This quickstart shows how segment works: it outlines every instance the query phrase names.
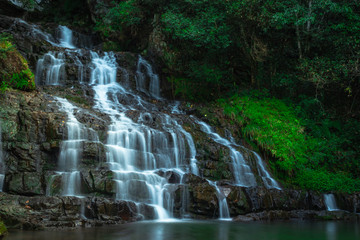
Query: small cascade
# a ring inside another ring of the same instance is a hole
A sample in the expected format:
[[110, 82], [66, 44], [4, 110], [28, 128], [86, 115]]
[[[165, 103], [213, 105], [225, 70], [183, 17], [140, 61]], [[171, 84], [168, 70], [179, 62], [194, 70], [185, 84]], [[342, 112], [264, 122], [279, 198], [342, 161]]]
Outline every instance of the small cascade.
[[61, 145], [61, 149], [59, 159], [59, 172], [62, 176], [62, 195], [67, 196], [77, 196], [81, 195], [81, 175], [78, 169], [79, 160], [81, 156], [82, 150], [82, 144], [85, 139], [87, 139], [86, 132], [84, 128], [77, 120], [74, 115], [75, 107], [71, 104], [65, 99], [59, 98], [57, 97], [56, 99], [60, 105], [60, 110], [67, 113], [67, 120], [66, 124], [67, 128], [67, 140], [64, 140]]
[[60, 33], [60, 37], [59, 39], [60, 45], [58, 46], [71, 49], [77, 48], [73, 45], [73, 32], [68, 27], [59, 25], [59, 29]]
[[333, 194], [324, 194], [325, 205], [326, 205], [328, 211], [337, 211], [341, 209], [338, 209], [335, 198]]
[[77, 56], [75, 58], [75, 63], [78, 68], [78, 77], [77, 75], [79, 83], [81, 83], [81, 85], [84, 81], [84, 66], [83, 64]]
[[217, 194], [219, 205], [219, 220], [230, 221], [232, 220], [230, 216], [230, 215], [229, 211], [225, 194], [222, 192], [215, 182], [208, 180], [206, 181], [208, 181], [210, 185], [214, 186], [217, 192]]
[[199, 176], [199, 170], [197, 166], [196, 154], [196, 150], [194, 142], [192, 137], [190, 133], [186, 132], [180, 125], [176, 123], [177, 127], [178, 127], [185, 137], [187, 141], [189, 147], [190, 155], [190, 169], [191, 173], [195, 174], [195, 175]]
[[[236, 144], [231, 137], [231, 141], [221, 137], [221, 136], [213, 131], [209, 125], [204, 122], [196, 120], [201, 127], [202, 131], [210, 135], [213, 140], [218, 143], [229, 148], [232, 161], [233, 174], [235, 179], [235, 184], [241, 186], [248, 187], [252, 187], [257, 185], [255, 177], [251, 170], [250, 166], [246, 162], [242, 154], [232, 146], [241, 147]], [[279, 184], [271, 177], [269, 173], [266, 169], [260, 156], [255, 152], [252, 153], [255, 155], [256, 160], [256, 164], [259, 176], [261, 177], [266, 188], [271, 189], [273, 188], [281, 190]]]
[[25, 34], [32, 37], [32, 38], [36, 38], [41, 39], [48, 42], [49, 43], [54, 46], [59, 46], [54, 38], [51, 34], [44, 32], [35, 24], [30, 24], [19, 18], [16, 18], [13, 25], [9, 30], [11, 31], [13, 27], [17, 26], [15, 25], [20, 25], [25, 28]]
[[137, 90], [149, 95], [154, 98], [159, 99], [160, 99], [160, 83], [158, 75], [154, 73], [151, 65], [144, 59], [140, 56], [139, 56], [136, 73], [136, 82]]
[[180, 103], [179, 101], [175, 101], [172, 107], [171, 108], [171, 113], [174, 114], [183, 114], [179, 109]]
[[36, 81], [37, 85], [60, 85], [62, 80], [65, 80], [66, 76], [65, 71], [65, 56], [64, 52], [47, 52], [43, 57], [38, 60], [36, 70]]
[[276, 189], [281, 190], [281, 188], [277, 182], [271, 177], [269, 173], [266, 169], [260, 156], [255, 152], [253, 152], [256, 158], [257, 167], [259, 176], [261, 176], [262, 179], [266, 188], [271, 189]]
[[5, 164], [3, 156], [2, 143], [2, 129], [0, 124], [0, 192], [4, 191], [3, 190], [3, 186], [5, 175]]
[[213, 131], [210, 126], [206, 124], [207, 123], [201, 121], [197, 121], [200, 126], [201, 126], [201, 130], [209, 135], [216, 142], [220, 144], [229, 148], [232, 161], [233, 173], [235, 180], [235, 184], [241, 186], [248, 187], [252, 187], [257, 185], [255, 177], [251, 170], [250, 166], [246, 163], [244, 159], [242, 154], [232, 147], [232, 143], [226, 139], [221, 137], [221, 136]]
[[186, 218], [190, 218], [189, 211], [190, 202], [189, 195], [189, 189], [188, 185], [183, 183], [183, 177], [181, 182], [180, 180], [181, 185], [182, 183], [181, 194], [181, 204], [180, 213], [180, 217], [184, 219]]

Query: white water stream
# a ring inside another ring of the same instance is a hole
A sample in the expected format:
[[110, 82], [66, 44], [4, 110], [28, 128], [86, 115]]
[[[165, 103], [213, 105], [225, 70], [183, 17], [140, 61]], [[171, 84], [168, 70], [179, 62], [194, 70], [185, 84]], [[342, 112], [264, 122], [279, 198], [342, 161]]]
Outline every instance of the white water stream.
[[67, 139], [62, 141], [59, 159], [59, 173], [62, 177], [62, 195], [67, 196], [81, 196], [81, 179], [80, 172], [78, 169], [79, 161], [81, 157], [82, 149], [82, 145], [86, 138], [86, 133], [84, 128], [78, 121], [74, 115], [75, 107], [65, 99], [60, 98], [56, 96], [56, 99], [60, 105], [60, 110], [67, 113], [67, 119], [66, 123], [67, 129]]
[[219, 220], [227, 221], [231, 221], [232, 219], [230, 216], [230, 215], [226, 198], [225, 194], [222, 191], [217, 185], [217, 183], [212, 181], [208, 180], [209, 184], [213, 186], [216, 190], [219, 204]]
[[59, 26], [60, 34], [61, 36], [59, 40], [60, 44], [60, 47], [73, 49], [76, 48], [73, 43], [73, 32], [68, 27], [64, 26]]
[[37, 84], [40, 84], [40, 79], [44, 78], [45, 80], [46, 81], [41, 84], [48, 85], [60, 85], [61, 81], [65, 79], [66, 75], [65, 74], [65, 56], [64, 52], [47, 52], [43, 57], [38, 60], [36, 70], [36, 78]]
[[[210, 126], [204, 122], [197, 120], [194, 118], [201, 127], [201, 130], [206, 133], [216, 142], [220, 144], [229, 148], [232, 162], [233, 173], [236, 185], [241, 186], [248, 187], [252, 187], [257, 185], [255, 177], [250, 167], [246, 162], [242, 154], [234, 148], [234, 146], [238, 147], [240, 146], [222, 137], [218, 134], [212, 130]], [[264, 168], [263, 162], [261, 158], [257, 153], [253, 152], [255, 156], [258, 173], [261, 177], [266, 188], [270, 189], [275, 188], [281, 190], [279, 185], [270, 175], [268, 171]]]
[[[196, 174], [198, 173], [195, 157], [196, 153], [194, 144], [191, 135], [186, 132], [176, 121], [166, 114], [158, 113], [155, 116], [148, 112], [141, 113], [137, 121], [126, 116], [126, 111], [138, 108], [142, 111], [144, 101], [137, 96], [123, 88], [116, 80], [117, 66], [115, 58], [112, 53], [106, 53], [101, 58], [97, 53], [92, 52], [92, 58], [93, 68], [90, 81], [95, 92], [95, 108], [104, 113], [110, 116], [112, 123], [109, 127], [107, 142], [107, 161], [111, 170], [114, 172], [114, 176], [117, 186], [117, 199], [126, 200], [130, 200], [139, 203], [145, 203], [154, 207], [156, 215], [158, 219], [166, 219], [171, 217], [173, 203], [172, 190], [166, 179], [158, 174], [159, 170], [167, 172], [174, 172], [182, 177], [185, 172], [190, 171]], [[117, 101], [117, 95], [126, 95], [136, 100], [134, 105], [124, 105]], [[154, 129], [146, 124], [151, 123], [157, 118], [161, 129]], [[145, 76], [152, 78], [152, 74]], [[185, 151], [188, 146], [190, 152]], [[190, 166], [186, 162], [190, 161]], [[151, 74], [152, 70], [148, 69]], [[140, 61], [145, 61], [140, 58]]]
[[324, 194], [325, 205], [326, 205], [328, 211], [336, 211], [340, 210], [337, 206], [335, 198], [333, 194]]

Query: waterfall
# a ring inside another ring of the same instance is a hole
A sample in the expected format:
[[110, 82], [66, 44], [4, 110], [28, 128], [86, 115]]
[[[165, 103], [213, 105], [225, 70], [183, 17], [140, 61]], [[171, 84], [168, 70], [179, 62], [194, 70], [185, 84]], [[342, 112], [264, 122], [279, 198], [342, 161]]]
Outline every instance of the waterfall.
[[3, 190], [3, 186], [5, 175], [5, 164], [3, 156], [2, 143], [2, 129], [0, 124], [0, 192], [4, 191]]
[[337, 211], [341, 209], [338, 209], [335, 198], [333, 194], [324, 194], [325, 205], [326, 205], [328, 211]]
[[139, 56], [136, 73], [136, 82], [137, 90], [138, 90], [149, 95], [154, 98], [159, 99], [160, 97], [160, 88], [159, 86], [160, 84], [158, 75], [154, 73], [151, 65], [144, 59], [140, 56]]
[[262, 179], [266, 188], [270, 189], [274, 188], [276, 189], [281, 190], [281, 188], [277, 182], [271, 177], [269, 173], [265, 168], [265, 167], [261, 158], [256, 152], [253, 152], [256, 158], [257, 167], [259, 175]]
[[[197, 152], [192, 136], [178, 123], [180, 116], [173, 117], [159, 110], [159, 105], [152, 103], [164, 100], [160, 96], [159, 77], [154, 71], [150, 63], [140, 56], [137, 61], [135, 77], [137, 90], [157, 100], [148, 101], [126, 87], [132, 75], [122, 68], [118, 55], [112, 52], [101, 53], [75, 47], [72, 31], [66, 27], [60, 26], [61, 34], [58, 46], [68, 48], [58, 52], [49, 52], [38, 60], [36, 75], [37, 83], [45, 85], [63, 85], [67, 79], [65, 67], [72, 70], [68, 72], [70, 81], [77, 77], [77, 81], [82, 84], [89, 84], [93, 91], [94, 97], [94, 110], [108, 117], [109, 123], [106, 129], [107, 136], [103, 143], [106, 151], [106, 167], [113, 172], [114, 191], [116, 200], [133, 201], [138, 207], [138, 214], [146, 214], [145, 204], [153, 207], [155, 217], [159, 219], [168, 219], [173, 217], [175, 194], [180, 185], [183, 202], [181, 206], [181, 215], [186, 216], [188, 196], [187, 188], [184, 183], [184, 175], [188, 173], [199, 175], [196, 157]], [[88, 129], [76, 119], [75, 115], [79, 109], [63, 98], [56, 98], [61, 110], [67, 114], [66, 129], [67, 134], [61, 144], [59, 160], [58, 174], [62, 176], [62, 195], [78, 196], [85, 195], [81, 188], [81, 173], [78, 166], [81, 161], [84, 141], [89, 141]], [[222, 137], [211, 129], [206, 123], [195, 120], [206, 134], [217, 143], [229, 148], [235, 185], [254, 188], [257, 184], [254, 174], [241, 153], [236, 149], [240, 146]], [[258, 172], [267, 188], [280, 188], [267, 171], [260, 157], [254, 152]], [[225, 194], [216, 183], [209, 181], [211, 185], [215, 187], [219, 201], [220, 218], [229, 220], [230, 216]], [[176, 102], [166, 109], [173, 114], [185, 114], [179, 110], [180, 102]], [[122, 83], [117, 81], [123, 79]]]
[[68, 48], [72, 49], [76, 48], [73, 44], [73, 34], [72, 30], [71, 30], [65, 26], [61, 26], [60, 24], [59, 28], [60, 32], [60, 40], [59, 38], [60, 43], [60, 47]]
[[209, 135], [216, 142], [220, 144], [229, 148], [232, 161], [233, 173], [236, 185], [247, 187], [252, 187], [257, 185], [255, 177], [251, 170], [250, 166], [246, 163], [243, 157], [243, 155], [234, 148], [232, 146], [231, 142], [224, 138], [223, 138], [212, 130], [211, 127], [204, 122], [196, 120], [201, 127], [201, 130]]
[[37, 85], [60, 85], [61, 81], [61, 80], [65, 80], [66, 76], [65, 71], [65, 56], [64, 52], [47, 52], [43, 57], [38, 60], [36, 70], [36, 81]]
[[[116, 199], [133, 201], [137, 204], [140, 212], [144, 209], [142, 205], [147, 204], [153, 207], [155, 216], [159, 219], [171, 218], [174, 206], [174, 193], [181, 181], [169, 184], [165, 175], [173, 173], [182, 179], [185, 173], [190, 172], [198, 175], [198, 169], [196, 163], [196, 150], [192, 137], [173, 119], [168, 115], [158, 112], [153, 115], [149, 112], [144, 112], [150, 109], [158, 110], [156, 106], [144, 100], [139, 96], [126, 89], [115, 81], [118, 73], [123, 75], [124, 85], [128, 84], [129, 74], [125, 69], [118, 66], [115, 55], [111, 52], [100, 53], [75, 48], [64, 50], [60, 52], [49, 52], [38, 60], [36, 76], [37, 84], [46, 85], [62, 85], [66, 79], [65, 67], [68, 62], [78, 67], [78, 81], [83, 84], [89, 82], [94, 91], [94, 108], [110, 117], [111, 123], [107, 128], [106, 151], [106, 157], [109, 168], [113, 173], [113, 180], [116, 185]], [[87, 139], [85, 128], [74, 116], [77, 109], [65, 99], [56, 98], [60, 105], [60, 110], [67, 113], [67, 128], [68, 136], [61, 144], [58, 173], [62, 175], [62, 195], [82, 195], [81, 188], [81, 174], [78, 167], [82, 151], [82, 144]], [[136, 74], [137, 83], [148, 96], [160, 99], [159, 77], [153, 72], [151, 65], [140, 56], [137, 66], [138, 70]], [[69, 48], [73, 46], [71, 30], [65, 27], [60, 27], [62, 32], [59, 42], [61, 47]], [[141, 111], [137, 119], [128, 118], [127, 111]], [[91, 63], [82, 63], [84, 53], [90, 53]], [[152, 128], [152, 122], [154, 118], [158, 119], [159, 128]], [[85, 79], [84, 72], [89, 73], [90, 80]], [[49, 194], [51, 189], [46, 189]]]
[[217, 192], [217, 194], [219, 205], [219, 219], [222, 220], [227, 221], [231, 221], [230, 215], [229, 211], [225, 194], [223, 193], [217, 185], [216, 182], [213, 182], [209, 180], [206, 181], [208, 181], [210, 185], [214, 186]]
[[81, 83], [81, 85], [84, 81], [84, 66], [83, 64], [77, 56], [75, 58], [75, 63], [78, 68], [78, 77], [77, 75], [79, 83]]
[[[236, 185], [247, 187], [252, 187], [257, 185], [255, 177], [251, 170], [250, 166], [246, 162], [242, 154], [233, 147], [234, 146], [240, 147], [237, 144], [232, 141], [226, 140], [228, 139], [223, 138], [212, 130], [211, 127], [204, 122], [196, 120], [199, 125], [201, 126], [201, 130], [209, 135], [216, 142], [224, 146], [228, 147], [230, 151], [230, 155], [232, 162], [233, 173]], [[279, 184], [271, 177], [269, 173], [266, 169], [260, 156], [255, 152], [252, 153], [255, 155], [257, 168], [259, 176], [261, 177], [266, 188], [270, 189], [275, 188], [281, 190]]]
[[79, 160], [81, 157], [82, 149], [82, 145], [83, 141], [87, 138], [85, 129], [78, 121], [74, 115], [75, 107], [66, 100], [58, 97], [56, 99], [60, 105], [60, 110], [67, 113], [67, 120], [66, 124], [67, 128], [67, 140], [62, 141], [59, 159], [59, 172], [62, 177], [62, 195], [69, 196], [77, 196], [81, 195], [81, 177], [80, 172], [78, 169]]

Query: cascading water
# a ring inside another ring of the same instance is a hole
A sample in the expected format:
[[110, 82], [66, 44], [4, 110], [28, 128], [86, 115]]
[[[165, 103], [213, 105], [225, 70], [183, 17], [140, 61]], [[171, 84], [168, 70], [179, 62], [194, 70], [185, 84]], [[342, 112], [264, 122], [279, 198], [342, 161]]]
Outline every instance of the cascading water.
[[1, 193], [3, 189], [3, 185], [5, 176], [5, 165], [3, 157], [2, 142], [2, 129], [0, 124], [0, 191]]
[[54, 46], [58, 46], [60, 45], [56, 43], [56, 41], [51, 34], [47, 33], [44, 32], [40, 30], [39, 26], [38, 26], [34, 24], [30, 24], [19, 18], [18, 18], [16, 19], [15, 20], [13, 26], [11, 26], [9, 30], [12, 31], [12, 28], [16, 26], [16, 25], [20, 25], [26, 29], [26, 35], [29, 35], [35, 38], [41, 39], [46, 41], [52, 45]]
[[[38, 60], [36, 70], [36, 83], [39, 85], [60, 85], [62, 79], [63, 80], [64, 80], [66, 76], [65, 71], [65, 56], [64, 52], [48, 52], [48, 53], [44, 55], [41, 59]], [[45, 79], [44, 83], [43, 79]]]
[[201, 126], [201, 130], [209, 135], [216, 142], [220, 144], [229, 148], [231, 156], [233, 169], [233, 173], [235, 180], [235, 184], [241, 186], [248, 187], [252, 187], [257, 185], [255, 177], [251, 170], [250, 166], [246, 163], [241, 153], [239, 152], [234, 148], [232, 146], [231, 142], [224, 138], [223, 138], [212, 130], [211, 127], [204, 122], [200, 121], [197, 121], [200, 126]]
[[[76, 49], [75, 45], [73, 43], [73, 32], [68, 28], [64, 26], [59, 26], [59, 44], [52, 42], [54, 41], [47, 40], [53, 45], [59, 47], [67, 48], [67, 50], [58, 52], [53, 51], [47, 52], [43, 57], [38, 60], [36, 70], [36, 81], [37, 85], [60, 85], [66, 80], [65, 63], [66, 55], [72, 56], [72, 60], [78, 69], [78, 79], [81, 84], [83, 82], [84, 74], [84, 66], [80, 60], [75, 54], [81, 55], [82, 54], [80, 49]], [[40, 30], [36, 28], [33, 28], [40, 34]], [[45, 33], [41, 33], [45, 36], [47, 36]], [[48, 39], [51, 37], [47, 37]]]
[[[137, 96], [125, 90], [120, 84], [116, 83], [117, 65], [113, 53], [106, 53], [102, 58], [93, 52], [92, 55], [92, 61], [93, 67], [90, 82], [93, 86], [96, 101], [95, 108], [107, 114], [111, 117], [112, 123], [109, 127], [106, 148], [107, 146], [107, 161], [111, 170], [114, 172], [114, 176], [117, 186], [117, 199], [130, 200], [139, 203], [145, 203], [154, 207], [158, 219], [170, 218], [173, 206], [172, 187], [168, 184], [166, 179], [158, 174], [160, 170], [166, 172], [171, 171], [181, 176], [187, 171], [187, 166], [186, 159], [189, 159], [191, 172], [198, 173], [195, 160], [195, 148], [191, 135], [185, 132], [177, 122], [165, 114], [158, 113], [156, 117], [159, 121], [161, 130], [154, 129], [146, 125], [155, 118], [151, 113], [145, 112], [140, 114], [137, 123], [126, 116], [126, 111], [136, 108], [140, 110], [144, 111], [143, 106]], [[124, 105], [117, 101], [117, 97], [120, 93], [136, 100], [134, 105], [130, 106]], [[189, 154], [186, 151], [186, 142], [190, 150]]]
[[78, 169], [79, 159], [81, 158], [82, 148], [82, 144], [87, 138], [86, 130], [84, 128], [78, 121], [74, 115], [75, 107], [66, 100], [58, 97], [56, 99], [60, 105], [60, 110], [67, 113], [67, 120], [66, 124], [67, 128], [67, 140], [62, 141], [61, 145], [61, 149], [59, 159], [59, 173], [62, 177], [62, 195], [67, 196], [77, 196], [81, 195], [81, 177], [80, 172]]
[[157, 74], [155, 74], [150, 64], [144, 59], [140, 56], [139, 57], [137, 65], [136, 77], [137, 89], [138, 90], [145, 93], [150, 95], [152, 97], [159, 99], [160, 97], [159, 78]]
[[72, 49], [76, 48], [73, 44], [73, 33], [70, 29], [65, 26], [59, 26], [60, 34], [60, 40], [59, 38], [60, 43], [60, 47], [68, 48]]
[[219, 203], [219, 220], [229, 221], [233, 220], [230, 217], [230, 215], [226, 198], [225, 194], [223, 193], [217, 185], [216, 182], [213, 182], [209, 180], [207, 180], [209, 183], [211, 185], [216, 189], [217, 193], [217, 195]]
[[333, 194], [324, 194], [325, 205], [326, 205], [328, 211], [337, 211], [339, 210], [337, 206], [335, 198]]
[[257, 167], [259, 176], [261, 176], [261, 177], [266, 188], [270, 189], [273, 188], [280, 190], [281, 190], [281, 188], [277, 182], [271, 177], [269, 173], [265, 168], [265, 167], [261, 158], [256, 152], [253, 152], [256, 158]]
[[[245, 160], [240, 152], [236, 150], [233, 146], [240, 146], [222, 137], [211, 129], [211, 127], [204, 122], [198, 120], [193, 117], [197, 123], [201, 126], [201, 130], [209, 135], [216, 142], [224, 146], [228, 147], [230, 151], [230, 155], [232, 162], [233, 173], [235, 181], [235, 185], [247, 187], [252, 187], [257, 185], [255, 177], [251, 170], [250, 165], [246, 164]], [[265, 187], [269, 189], [274, 188], [281, 190], [280, 186], [278, 184], [270, 175], [266, 170], [260, 157], [257, 153], [253, 152], [255, 156], [258, 172], [262, 179], [264, 183]], [[210, 184], [216, 188], [219, 203], [220, 219], [231, 220], [230, 217], [225, 195], [221, 192], [216, 183], [209, 181]]]
[[[210, 135], [213, 140], [218, 143], [229, 148], [232, 160], [233, 173], [235, 180], [235, 184], [240, 186], [251, 187], [257, 185], [255, 177], [251, 170], [250, 166], [246, 163], [244, 159], [242, 154], [232, 146], [241, 147], [235, 143], [223, 138], [212, 130], [211, 127], [204, 122], [196, 120], [201, 127], [202, 131]], [[281, 189], [277, 182], [271, 177], [269, 173], [266, 169], [260, 156], [255, 152], [252, 153], [255, 155], [257, 168], [259, 176], [261, 177], [266, 188], [270, 189], [275, 188], [281, 190]]]

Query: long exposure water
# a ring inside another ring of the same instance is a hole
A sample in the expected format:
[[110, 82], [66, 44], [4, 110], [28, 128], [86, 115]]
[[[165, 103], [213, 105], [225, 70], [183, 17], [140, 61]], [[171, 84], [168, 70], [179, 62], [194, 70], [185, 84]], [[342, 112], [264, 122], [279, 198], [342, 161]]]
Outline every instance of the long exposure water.
[[82, 229], [71, 231], [39, 231], [35, 232], [25, 231], [19, 231], [11, 232], [5, 240], [43, 240], [47, 239], [58, 240], [62, 239], [73, 240], [137, 240], [230, 240], [326, 240], [351, 240], [360, 239], [360, 223], [329, 222], [309, 222], [305, 221], [287, 222], [276, 222], [266, 223], [258, 222], [242, 223], [215, 221], [209, 221], [203, 222], [199, 221], [165, 222], [142, 222], [127, 224], [116, 226], [87, 229]]

